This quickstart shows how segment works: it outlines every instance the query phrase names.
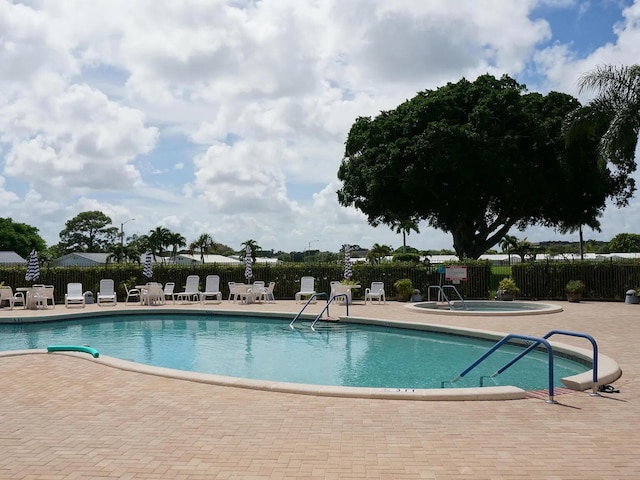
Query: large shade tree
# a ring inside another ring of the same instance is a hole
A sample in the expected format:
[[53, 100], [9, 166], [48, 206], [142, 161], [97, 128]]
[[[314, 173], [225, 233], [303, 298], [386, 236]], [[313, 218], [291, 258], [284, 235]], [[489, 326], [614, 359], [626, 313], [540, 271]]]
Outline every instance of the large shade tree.
[[567, 146], [562, 133], [564, 116], [581, 106], [576, 99], [566, 94], [551, 92], [546, 95], [527, 92], [525, 87], [506, 75], [499, 79], [485, 74], [473, 82], [463, 79], [434, 90], [425, 90], [393, 110], [381, 112], [376, 118], [359, 117], [352, 127], [346, 140], [345, 156], [337, 173], [343, 187], [337, 192], [341, 205], [357, 207], [367, 215], [370, 224], [395, 226], [401, 220], [425, 220], [433, 227], [451, 233], [456, 254], [461, 258], [476, 258], [496, 244], [515, 226], [521, 230], [530, 225], [586, 224], [602, 213], [608, 197], [614, 197], [623, 205], [633, 193], [633, 185], [626, 176], [612, 176], [605, 163], [598, 160], [595, 135], [584, 135]]
[[118, 237], [118, 228], [111, 226], [111, 218], [100, 211], [86, 211], [80, 213], [65, 223], [65, 227], [60, 233], [60, 237], [59, 250], [63, 253], [69, 253], [77, 251], [82, 252], [107, 252], [110, 245], [113, 245]]
[[34, 249], [40, 252], [46, 248], [46, 243], [39, 234], [37, 228], [23, 223], [15, 222], [10, 218], [0, 218], [0, 251], [14, 251], [25, 259], [29, 257], [30, 251]]

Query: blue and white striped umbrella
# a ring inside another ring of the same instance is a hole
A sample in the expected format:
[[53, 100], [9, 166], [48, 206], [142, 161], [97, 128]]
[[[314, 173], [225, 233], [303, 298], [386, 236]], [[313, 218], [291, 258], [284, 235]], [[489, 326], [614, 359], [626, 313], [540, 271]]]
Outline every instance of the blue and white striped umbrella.
[[27, 267], [27, 271], [25, 277], [25, 281], [35, 281], [39, 279], [39, 265], [37, 253], [34, 248], [30, 254], [30, 255]]
[[252, 270], [252, 265], [253, 261], [251, 253], [251, 248], [247, 245], [245, 252], [245, 277], [249, 282], [253, 275]]
[[343, 245], [344, 251], [344, 278], [350, 281], [353, 275], [352, 272], [352, 266], [351, 262], [350, 257], [351, 246], [349, 244], [345, 244]]
[[142, 273], [144, 277], [148, 278], [146, 279], [151, 279], [152, 275], [152, 254], [148, 251], [146, 254]]

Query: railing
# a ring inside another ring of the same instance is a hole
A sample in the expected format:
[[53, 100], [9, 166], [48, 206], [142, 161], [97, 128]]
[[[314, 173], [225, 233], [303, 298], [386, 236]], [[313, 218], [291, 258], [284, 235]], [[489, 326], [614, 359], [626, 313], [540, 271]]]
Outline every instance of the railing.
[[544, 345], [547, 351], [549, 367], [548, 379], [549, 387], [548, 389], [549, 393], [547, 403], [556, 403], [554, 399], [554, 364], [552, 347], [548, 341], [543, 338], [517, 334], [508, 334], [483, 355], [474, 362], [450, 382], [454, 383], [467, 374], [504, 344], [513, 339], [519, 339], [534, 342], [537, 347], [540, 344]]
[[[598, 347], [594, 338], [587, 334], [577, 332], [561, 330], [551, 330], [541, 338], [547, 339], [556, 334], [578, 337], [585, 338], [591, 342], [593, 349], [593, 361], [592, 368], [593, 374], [592, 378], [593, 382], [592, 393], [593, 396], [598, 396]], [[538, 346], [540, 342], [535, 342], [517, 356], [491, 375], [492, 378], [500, 374], [506, 370], [512, 365]]]
[[322, 297], [328, 298], [327, 299], [327, 306], [329, 303], [328, 294], [324, 292], [319, 292], [321, 293], [315, 293], [311, 295], [305, 304], [300, 311], [294, 318], [289, 325], [291, 329], [295, 323], [299, 318], [310, 303], [317, 298]]
[[467, 311], [467, 306], [464, 300], [455, 285], [428, 285], [428, 301], [431, 301], [431, 290], [434, 289], [438, 291], [438, 298], [443, 297], [451, 310], [454, 308], [451, 302], [447, 296], [444, 292], [445, 287], [453, 290], [460, 300], [463, 308]]

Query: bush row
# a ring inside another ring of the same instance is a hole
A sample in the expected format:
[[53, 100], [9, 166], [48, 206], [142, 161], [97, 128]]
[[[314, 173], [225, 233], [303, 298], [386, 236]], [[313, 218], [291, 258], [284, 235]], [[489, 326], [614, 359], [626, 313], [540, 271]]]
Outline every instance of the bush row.
[[[520, 298], [537, 299], [561, 299], [565, 297], [564, 287], [569, 280], [582, 280], [587, 287], [583, 298], [597, 300], [623, 300], [628, 289], [640, 287], [640, 263], [584, 262], [580, 263], [533, 263], [517, 264], [511, 267], [512, 276], [521, 290]], [[42, 267], [38, 283], [54, 285], [58, 303], [63, 300], [67, 282], [81, 282], [85, 291], [97, 292], [101, 278], [113, 278], [117, 287], [119, 300], [125, 300], [124, 282], [129, 286], [146, 283], [147, 279], [142, 276], [142, 266], [129, 264], [114, 264], [105, 266], [85, 268], [73, 267]], [[341, 265], [300, 263], [279, 265], [254, 265], [252, 280], [275, 281], [276, 285], [274, 293], [277, 299], [293, 299], [299, 288], [301, 276], [313, 276], [316, 280], [316, 292], [330, 292], [330, 281], [342, 280], [344, 272]], [[409, 278], [426, 299], [430, 285], [441, 285], [447, 283], [437, 266], [389, 263], [380, 265], [360, 264], [353, 265], [353, 279], [362, 285], [361, 291], [354, 291], [356, 298], [362, 297], [365, 288], [373, 281], [383, 281], [388, 299], [396, 296], [393, 285], [398, 279]], [[221, 290], [226, 299], [229, 293], [227, 282], [246, 282], [244, 266], [207, 265], [175, 266], [155, 265], [152, 280], [162, 283], [175, 282], [177, 292], [183, 291], [187, 275], [198, 274], [203, 287], [206, 275], [217, 274], [221, 279]], [[493, 297], [498, 281], [508, 274], [509, 270], [492, 269], [488, 262], [466, 262], [469, 278], [457, 286], [464, 299], [484, 299]], [[26, 267], [0, 268], [0, 281], [13, 287], [29, 286], [31, 282], [24, 281]]]

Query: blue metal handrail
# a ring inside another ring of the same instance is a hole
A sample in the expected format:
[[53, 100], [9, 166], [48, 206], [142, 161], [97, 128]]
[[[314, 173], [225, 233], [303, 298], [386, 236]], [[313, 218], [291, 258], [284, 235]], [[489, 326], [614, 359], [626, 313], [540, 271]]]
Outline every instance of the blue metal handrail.
[[[591, 335], [577, 332], [562, 330], [551, 330], [541, 338], [547, 339], [556, 334], [578, 337], [585, 338], [591, 342], [593, 349], [593, 369], [592, 367], [593, 375], [592, 377], [593, 383], [592, 395], [598, 395], [598, 348], [597, 343]], [[491, 375], [493, 377], [499, 375], [539, 345], [539, 341], [532, 344], [517, 356]]]
[[467, 311], [468, 308], [463, 298], [457, 288], [453, 285], [428, 285], [428, 301], [432, 300], [431, 299], [431, 289], [436, 289], [440, 295], [444, 298], [449, 307], [449, 309], [453, 309], [453, 305], [447, 296], [444, 292], [444, 288], [449, 288], [454, 290], [461, 302], [462, 307]]
[[311, 329], [314, 330], [314, 327], [325, 311], [327, 312], [327, 317], [329, 314], [329, 306], [336, 298], [341, 297], [345, 297], [346, 313], [347, 317], [349, 314], [349, 295], [345, 293], [339, 293], [335, 294], [328, 300], [326, 305], [320, 313], [312, 323], [311, 325]]
[[546, 348], [548, 356], [549, 370], [548, 378], [549, 384], [549, 395], [547, 403], [555, 403], [554, 396], [554, 365], [552, 348], [549, 342], [543, 338], [517, 334], [508, 334], [497, 343], [488, 351], [479, 358], [450, 382], [454, 383], [467, 374], [504, 344], [508, 342], [512, 339], [519, 339], [534, 342], [538, 345], [543, 344]]
[[302, 314], [303, 312], [310, 303], [317, 298], [322, 297], [328, 298], [327, 299], [327, 304], [329, 303], [328, 294], [324, 292], [318, 292], [320, 293], [316, 293], [312, 294], [300, 311], [294, 318], [290, 324], [290, 328], [293, 328], [294, 323], [295, 323]]

